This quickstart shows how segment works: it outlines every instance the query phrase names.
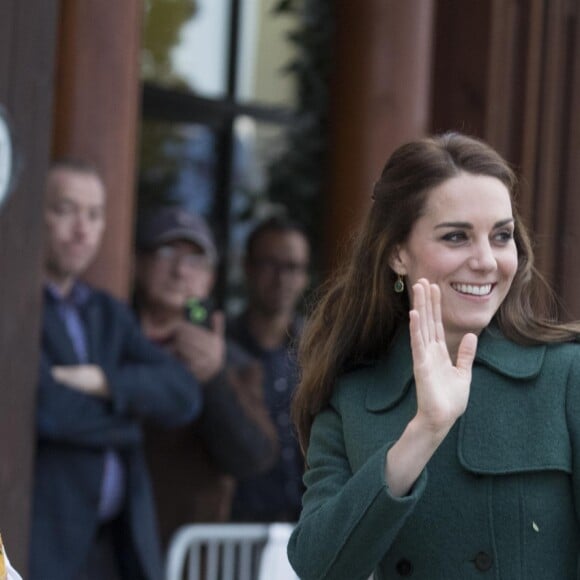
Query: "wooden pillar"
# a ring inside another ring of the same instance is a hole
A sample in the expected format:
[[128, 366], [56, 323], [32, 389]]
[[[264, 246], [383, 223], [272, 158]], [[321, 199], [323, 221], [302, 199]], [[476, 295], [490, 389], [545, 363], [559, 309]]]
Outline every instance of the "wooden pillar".
[[331, 146], [329, 163], [332, 173], [329, 178], [325, 240], [326, 265], [331, 266], [336, 263], [337, 247], [348, 238], [370, 205], [372, 188], [386, 160], [395, 148], [404, 142], [425, 134], [428, 129], [430, 101], [430, 76], [433, 5], [431, 0], [362, 0], [358, 2], [336, 2], [337, 24], [335, 55], [335, 73], [331, 88]]
[[21, 169], [15, 190], [0, 211], [0, 508], [0, 530], [12, 561], [23, 577], [27, 577], [30, 507], [35, 441], [34, 431], [35, 395], [38, 371], [43, 217], [43, 189], [46, 169], [49, 162], [54, 65], [58, 11], [58, 0], [0, 1], [0, 103], [11, 117]]
[[580, 0], [493, 0], [492, 7], [485, 137], [513, 163], [521, 177], [519, 205], [526, 222], [533, 232], [537, 265], [564, 300], [563, 318], [580, 317], [580, 278], [577, 265], [578, 230], [580, 207], [578, 203], [579, 117], [577, 111], [579, 79], [580, 41], [579, 32]]
[[580, 2], [576, 0], [575, 5], [575, 19], [571, 22], [572, 26], [570, 30], [576, 40], [575, 44], [571, 48], [569, 71], [570, 93], [566, 110], [566, 134], [562, 156], [562, 161], [564, 165], [563, 176], [563, 189], [566, 195], [559, 223], [559, 230], [561, 238], [559, 280], [559, 289], [565, 309], [564, 318], [580, 320], [580, 262], [578, 249], [580, 245], [580, 112], [577, 105], [580, 98]]
[[135, 163], [140, 94], [139, 63], [142, 11], [142, 0], [124, 0], [113, 4], [99, 0], [62, 0], [53, 150], [55, 157], [69, 155], [86, 159], [94, 163], [102, 173], [108, 193], [107, 228], [101, 252], [86, 278], [120, 297], [127, 297], [131, 282], [134, 212], [135, 176]]
[[490, 32], [491, 0], [438, 0], [437, 5], [434, 38], [435, 56], [433, 64], [433, 72], [431, 132], [438, 133], [455, 130], [480, 137], [484, 137], [486, 117]]

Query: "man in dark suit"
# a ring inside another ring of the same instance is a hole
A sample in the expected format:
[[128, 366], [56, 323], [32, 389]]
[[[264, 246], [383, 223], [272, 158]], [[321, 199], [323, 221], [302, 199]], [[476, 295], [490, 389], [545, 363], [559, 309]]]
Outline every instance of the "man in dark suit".
[[34, 489], [31, 549], [31, 580], [89, 580], [97, 579], [158, 580], [163, 576], [149, 480], [142, 450], [141, 419], [151, 419], [167, 426], [181, 425], [194, 419], [201, 412], [202, 398], [200, 386], [187, 370], [144, 338], [130, 311], [113, 297], [78, 281], [98, 251], [105, 226], [105, 188], [95, 169], [80, 162], [63, 161], [54, 164], [48, 175], [45, 218], [46, 246], [42, 356], [38, 391], [37, 430], [38, 440]]

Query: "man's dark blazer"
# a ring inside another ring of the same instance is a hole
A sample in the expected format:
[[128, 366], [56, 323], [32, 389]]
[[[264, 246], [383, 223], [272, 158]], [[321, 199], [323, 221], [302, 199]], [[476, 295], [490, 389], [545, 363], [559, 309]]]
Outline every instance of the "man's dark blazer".
[[121, 520], [127, 528], [121, 535], [127, 546], [126, 554], [136, 554], [146, 579], [159, 580], [163, 575], [149, 479], [142, 450], [141, 419], [152, 419], [166, 426], [183, 425], [200, 414], [202, 403], [201, 389], [192, 376], [181, 364], [145, 339], [128, 308], [104, 292], [93, 290], [80, 312], [87, 334], [88, 363], [100, 366], [105, 373], [111, 394], [109, 399], [84, 394], [55, 381], [50, 374], [54, 365], [78, 365], [79, 361], [53, 298], [45, 291], [41, 368], [37, 397], [37, 447], [33, 503], [30, 580], [72, 580], [77, 578], [84, 564], [98, 528], [98, 508], [106, 449], [114, 448], [122, 459], [126, 470], [126, 501]]

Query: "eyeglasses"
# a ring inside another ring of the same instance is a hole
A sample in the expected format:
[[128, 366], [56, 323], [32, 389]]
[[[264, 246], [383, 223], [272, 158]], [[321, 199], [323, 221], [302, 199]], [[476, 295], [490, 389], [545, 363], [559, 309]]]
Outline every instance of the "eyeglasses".
[[153, 253], [156, 258], [165, 262], [178, 262], [187, 268], [192, 270], [205, 269], [209, 269], [211, 266], [210, 262], [205, 254], [199, 254], [182, 250], [170, 245], [163, 245], [155, 249]]
[[308, 270], [308, 264], [290, 261], [281, 261], [271, 258], [253, 259], [252, 264], [255, 268], [259, 269], [268, 274], [285, 274], [293, 276], [306, 274]]

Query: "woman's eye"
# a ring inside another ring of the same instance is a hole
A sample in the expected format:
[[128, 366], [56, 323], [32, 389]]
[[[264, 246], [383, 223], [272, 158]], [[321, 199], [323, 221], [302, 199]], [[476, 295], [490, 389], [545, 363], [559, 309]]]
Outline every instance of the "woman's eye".
[[507, 231], [502, 231], [497, 233], [495, 237], [495, 239], [499, 241], [504, 243], [508, 242], [512, 240], [514, 235], [513, 231], [509, 230], [505, 230]]
[[464, 232], [451, 232], [446, 234], [441, 238], [445, 241], [452, 242], [459, 242], [464, 241], [468, 238]]

